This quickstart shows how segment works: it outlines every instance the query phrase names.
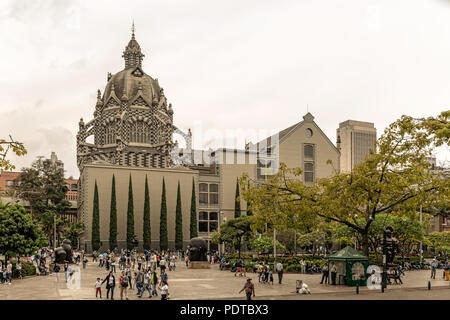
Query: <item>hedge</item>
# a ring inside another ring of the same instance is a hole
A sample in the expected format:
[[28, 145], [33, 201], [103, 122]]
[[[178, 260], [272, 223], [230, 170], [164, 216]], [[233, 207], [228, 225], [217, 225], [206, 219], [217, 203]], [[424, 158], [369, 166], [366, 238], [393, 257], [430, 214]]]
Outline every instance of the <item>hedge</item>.
[[[36, 269], [35, 265], [29, 262], [21, 262], [22, 266], [22, 277], [36, 275]], [[13, 271], [13, 278], [17, 278], [19, 277], [19, 273], [17, 269], [16, 268], [16, 261], [12, 261]]]

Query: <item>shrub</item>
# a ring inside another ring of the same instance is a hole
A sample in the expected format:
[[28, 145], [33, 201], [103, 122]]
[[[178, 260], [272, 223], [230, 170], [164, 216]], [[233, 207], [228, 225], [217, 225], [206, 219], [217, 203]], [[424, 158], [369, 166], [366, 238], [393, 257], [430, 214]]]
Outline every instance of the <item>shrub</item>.
[[[29, 262], [21, 262], [22, 266], [22, 275], [23, 277], [28, 276], [36, 275], [36, 266]], [[13, 269], [13, 278], [18, 278], [19, 274], [18, 270], [16, 270], [16, 261], [12, 261]]]

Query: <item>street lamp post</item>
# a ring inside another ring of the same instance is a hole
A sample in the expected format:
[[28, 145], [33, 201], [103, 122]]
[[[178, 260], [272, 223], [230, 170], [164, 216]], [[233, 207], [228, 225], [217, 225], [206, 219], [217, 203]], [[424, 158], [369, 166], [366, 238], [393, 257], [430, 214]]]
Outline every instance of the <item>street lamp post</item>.
[[274, 256], [274, 266], [276, 262], [276, 229], [274, 228], [273, 240]]
[[385, 289], [387, 285], [387, 245], [386, 241], [387, 239], [386, 232], [384, 229], [383, 234], [383, 268], [382, 281], [382, 285], [381, 287], [383, 294]]
[[54, 214], [54, 241], [53, 245], [55, 249], [56, 247], [56, 214]]
[[[419, 246], [420, 261], [420, 265], [422, 266], [423, 256], [423, 243], [421, 239]], [[420, 216], [419, 220], [421, 225], [422, 225], [422, 203], [420, 206]]]

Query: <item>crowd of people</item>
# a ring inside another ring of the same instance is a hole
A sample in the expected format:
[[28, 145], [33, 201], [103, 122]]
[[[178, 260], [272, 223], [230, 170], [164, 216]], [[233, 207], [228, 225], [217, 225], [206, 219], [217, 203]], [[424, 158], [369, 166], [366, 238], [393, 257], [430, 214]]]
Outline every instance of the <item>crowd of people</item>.
[[104, 268], [108, 271], [108, 275], [103, 279], [98, 278], [95, 284], [96, 292], [96, 297], [102, 298], [101, 286], [105, 283], [107, 299], [114, 299], [114, 292], [116, 285], [116, 279], [115, 274], [119, 272], [118, 284], [120, 291], [120, 299], [129, 299], [129, 290], [136, 290], [136, 294], [139, 298], [143, 297], [144, 293], [148, 292], [148, 299], [157, 296], [160, 290], [161, 299], [166, 300], [170, 298], [167, 271], [176, 271], [176, 261], [186, 261], [186, 266], [188, 266], [188, 257], [183, 250], [161, 252], [144, 250], [143, 254], [139, 253], [135, 250], [120, 250], [116, 249], [112, 252], [108, 251], [101, 253], [94, 251], [92, 255], [93, 262], [98, 263], [98, 268]]

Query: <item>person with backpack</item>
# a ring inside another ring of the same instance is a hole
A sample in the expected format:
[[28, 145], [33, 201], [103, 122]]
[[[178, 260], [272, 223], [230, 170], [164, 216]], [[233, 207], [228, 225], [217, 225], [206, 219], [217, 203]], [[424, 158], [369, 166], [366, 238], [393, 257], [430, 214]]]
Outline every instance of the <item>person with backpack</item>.
[[151, 285], [152, 287], [151, 296], [158, 296], [157, 290], [157, 286], [159, 281], [158, 279], [159, 279], [158, 275], [156, 271], [153, 271], [151, 274]]
[[126, 271], [122, 271], [121, 277], [119, 278], [120, 290], [120, 299], [123, 300], [123, 296], [125, 292], [126, 301], [127, 299], [128, 301], [128, 293], [129, 279], [125, 272]]
[[108, 275], [102, 282], [102, 285], [105, 281], [106, 283], [107, 295], [107, 299], [109, 298], [109, 294], [111, 291], [111, 300], [114, 300], [113, 295], [114, 295], [115, 281], [115, 277], [112, 271], [110, 271]]

